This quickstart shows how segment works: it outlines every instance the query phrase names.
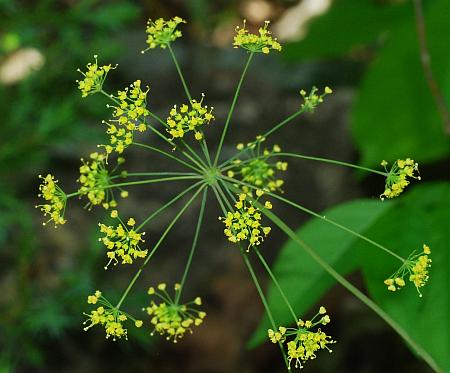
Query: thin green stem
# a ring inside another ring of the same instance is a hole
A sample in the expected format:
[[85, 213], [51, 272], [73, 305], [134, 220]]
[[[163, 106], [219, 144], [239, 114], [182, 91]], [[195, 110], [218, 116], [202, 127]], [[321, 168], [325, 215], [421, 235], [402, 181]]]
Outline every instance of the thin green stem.
[[275, 132], [286, 124], [288, 123], [303, 113], [304, 111], [305, 110], [301, 109], [300, 110], [292, 114], [282, 121], [276, 125], [271, 129], [262, 135], [263, 138], [267, 138], [270, 135]]
[[176, 57], [174, 53], [170, 43], [168, 43], [167, 46], [172, 58], [176, 68], [181, 81], [185, 92], [187, 97], [190, 103], [192, 100], [191, 95], [186, 83], [179, 65]]
[[158, 148], [148, 145], [140, 143], [134, 142], [133, 141], [133, 145], [134, 145], [154, 151], [174, 160], [183, 165], [200, 173], [204, 172], [201, 168], [200, 169], [194, 161], [195, 165], [195, 166], [186, 162], [181, 159], [177, 157]]
[[114, 102], [119, 105], [120, 105], [120, 102], [115, 98], [111, 95], [106, 92], [103, 89], [99, 91], [101, 93]]
[[212, 167], [212, 163], [209, 150], [206, 142], [204, 138], [202, 138], [200, 145], [207, 161], [209, 166]]
[[140, 267], [134, 276], [125, 290], [123, 294], [115, 308], [119, 309], [121, 305], [127, 296], [129, 292], [141, 274], [143, 270], [167, 235], [172, 228], [181, 216], [191, 204], [198, 195], [204, 188], [207, 185], [202, 185], [188, 201], [178, 213], [166, 229], [154, 247]]
[[168, 202], [155, 211], [146, 218], [135, 230], [138, 231], [154, 218], [186, 194], [197, 187], [201, 184], [203, 183], [203, 181], [199, 181], [183, 191]]
[[114, 180], [114, 179], [131, 177], [148, 176], [198, 176], [198, 173], [180, 172], [142, 172], [128, 173], [127, 171], [127, 173], [123, 175], [121, 174], [115, 175], [111, 177], [110, 176], [110, 180]]
[[338, 282], [343, 286], [351, 293], [377, 314], [391, 327], [415, 350], [418, 355], [422, 357], [429, 366], [437, 372], [444, 372], [444, 370], [440, 367], [429, 353], [413, 339], [409, 335], [405, 330], [382, 309], [374, 302], [337, 272], [310, 247], [298, 237], [296, 233], [291, 229], [279, 218], [272, 212], [266, 209], [262, 209], [263, 214], [265, 215], [287, 235], [291, 239], [309, 255], [327, 272]]
[[256, 246], [253, 246], [253, 249], [257, 255], [262, 264], [272, 280], [273, 283], [277, 289], [287, 306], [294, 320], [294, 323], [297, 323], [297, 317], [290, 303], [287, 298], [278, 281], [269, 266], [260, 252]]
[[[304, 111], [305, 110], [301, 109], [300, 110], [292, 114], [282, 121], [280, 122], [271, 129], [265, 133], [260, 137], [265, 138], [266, 138], [273, 133], [303, 113]], [[234, 160], [240, 157], [243, 153], [244, 153], [251, 149], [247, 146], [248, 147], [245, 147], [228, 160], [222, 163], [219, 167], [221, 169], [226, 166], [228, 165]], [[260, 145], [260, 141], [255, 141], [255, 143], [257, 142], [259, 147]]]
[[[142, 180], [113, 184], [103, 187], [104, 190], [119, 187], [135, 185], [149, 184], [154, 183], [170, 181], [188, 180], [199, 179], [203, 179], [203, 177], [199, 175], [197, 176], [181, 176], [162, 178], [154, 179]], [[70, 194], [67, 194], [66, 197], [69, 198], [80, 195], [82, 193], [78, 191]], [[101, 189], [102, 187], [96, 186], [98, 187], [92, 188], [93, 190]]]
[[[339, 228], [377, 247], [391, 255], [403, 263], [405, 262], [405, 258], [399, 255], [380, 244], [357, 232], [350, 229], [307, 208], [278, 195], [270, 192], [265, 192], [266, 194], [294, 207], [315, 217]], [[227, 177], [222, 175], [222, 178], [231, 182], [234, 183], [246, 186], [253, 189], [260, 189], [250, 184], [245, 183], [235, 179]]]
[[[205, 170], [206, 166], [202, 160], [193, 149], [183, 142], [186, 147], [191, 153], [194, 157], [198, 159], [198, 161], [193, 158], [193, 157], [183, 150], [182, 149], [182, 154], [186, 156], [192, 162], [198, 167], [203, 170]], [[148, 125], [149, 128], [161, 138], [175, 148], [177, 147], [177, 146], [173, 141], [168, 138], [162, 133], [151, 125]]]
[[218, 147], [214, 161], [214, 166], [216, 166], [218, 162], [223, 144], [232, 115], [239, 95], [242, 84], [248, 68], [252, 59], [254, 52], [250, 52], [249, 56], [246, 63], [240, 79], [236, 89], [230, 109], [223, 129]]
[[340, 165], [353, 168], [378, 174], [387, 177], [389, 173], [361, 166], [355, 165], [354, 164], [336, 160], [324, 158], [309, 156], [302, 155], [293, 153], [287, 153], [281, 152], [283, 153], [277, 153], [267, 156], [267, 158], [276, 157], [280, 156], [281, 157], [290, 157], [316, 161], [333, 164]]
[[[264, 307], [273, 329], [275, 331], [277, 330], [277, 326], [275, 322], [274, 318], [271, 312], [266, 298], [255, 273], [247, 256], [243, 251], [241, 247], [239, 247], [243, 258], [246, 265], [250, 273]], [[282, 353], [283, 358], [288, 371], [290, 371], [288, 361], [284, 350], [281, 342], [278, 342], [278, 344]]]
[[175, 300], [175, 305], [179, 302], [184, 285], [191, 265], [193, 256], [197, 245], [198, 238], [202, 223], [203, 219], [206, 202], [208, 188], [205, 188], [203, 194], [199, 215], [197, 224], [192, 245], [187, 262], [180, 284], [180, 288], [176, 295]]
[[[182, 139], [181, 140], [182, 145], [188, 149], [194, 157], [196, 157], [198, 161], [199, 161], [205, 171], [208, 167], [207, 165], [203, 160], [192, 148], [187, 142]], [[207, 162], [207, 158], [205, 156], [205, 158]]]

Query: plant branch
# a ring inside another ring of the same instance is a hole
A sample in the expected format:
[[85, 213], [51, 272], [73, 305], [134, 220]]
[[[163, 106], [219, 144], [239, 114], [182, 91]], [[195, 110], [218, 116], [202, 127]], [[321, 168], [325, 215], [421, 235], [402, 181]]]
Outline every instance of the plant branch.
[[214, 161], [214, 165], [216, 166], [218, 162], [223, 144], [232, 115], [237, 101], [244, 78], [251, 61], [254, 54], [253, 52], [250, 52], [249, 56], [246, 63], [240, 79], [235, 92], [232, 103], [230, 107], [225, 124], [223, 129], [218, 147]]

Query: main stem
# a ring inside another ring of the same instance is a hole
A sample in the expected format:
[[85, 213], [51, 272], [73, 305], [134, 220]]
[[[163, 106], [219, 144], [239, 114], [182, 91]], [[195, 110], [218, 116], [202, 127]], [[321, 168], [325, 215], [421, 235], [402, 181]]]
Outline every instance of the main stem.
[[232, 115], [234, 110], [235, 105], [237, 101], [244, 78], [251, 61], [254, 54], [255, 53], [251, 52], [250, 53], [243, 71], [234, 95], [232, 103], [222, 132], [219, 144], [216, 155], [214, 161], [214, 166], [216, 166], [218, 162], [223, 144]]

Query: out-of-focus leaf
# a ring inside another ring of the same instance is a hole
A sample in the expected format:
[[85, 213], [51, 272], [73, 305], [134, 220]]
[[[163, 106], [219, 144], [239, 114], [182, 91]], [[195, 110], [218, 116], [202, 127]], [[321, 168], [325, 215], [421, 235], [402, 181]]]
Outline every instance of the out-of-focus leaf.
[[[382, 281], [398, 268], [399, 262], [376, 250], [368, 250], [363, 262], [363, 271], [369, 291], [374, 299], [395, 321], [399, 323], [416, 342], [429, 352], [444, 372], [450, 372], [450, 294], [448, 290], [450, 286], [450, 276], [449, 271], [450, 265], [449, 236], [450, 212], [450, 185], [445, 183], [434, 183], [416, 187], [403, 198], [398, 201], [395, 209], [391, 209], [366, 232], [376, 240], [387, 245], [406, 258], [413, 250], [422, 251], [422, 243], [427, 243], [432, 250], [431, 257], [433, 261], [430, 270], [430, 278], [428, 284], [422, 289], [423, 297], [419, 298], [416, 290], [412, 283], [408, 283], [404, 289], [395, 293], [389, 292]], [[355, 250], [365, 250], [361, 246]]]
[[[310, 308], [332, 285], [334, 281], [319, 265], [294, 242], [288, 241], [281, 251], [279, 256], [274, 265], [273, 271], [283, 290], [298, 316], [300, 316]], [[313, 219], [298, 230], [298, 235], [305, 242], [312, 247], [336, 269], [343, 274], [353, 271], [357, 264], [357, 257], [352, 248], [358, 238], [325, 222]], [[380, 216], [391, 208], [395, 203], [385, 203], [373, 200], [355, 200], [323, 212], [325, 216], [360, 233], [364, 233]], [[268, 303], [278, 325], [288, 325], [293, 322], [292, 317], [275, 286], [271, 284], [268, 291]], [[250, 346], [255, 346], [260, 343], [267, 340], [267, 329], [271, 327], [267, 318], [265, 316], [250, 342]]]
[[288, 59], [295, 60], [307, 58], [326, 57], [336, 57], [347, 53], [356, 47], [375, 42], [382, 34], [390, 30], [408, 14], [409, 3], [399, 4], [381, 4], [371, 0], [336, 0], [328, 12], [312, 21], [305, 39], [298, 42], [287, 44], [283, 55]]
[[[443, 126], [425, 79], [420, 62], [418, 42], [412, 15], [390, 38], [371, 66], [364, 80], [353, 109], [352, 122], [352, 130], [354, 138], [362, 156], [362, 163], [368, 165], [378, 164], [382, 159], [392, 160], [410, 155], [420, 161], [431, 161], [450, 153], [450, 138], [444, 134]], [[448, 51], [448, 40], [442, 36], [450, 34], [450, 3], [446, 0], [438, 0], [429, 4], [427, 15], [427, 33], [433, 68], [437, 81], [441, 83], [450, 82], [450, 55]], [[447, 89], [447, 102], [450, 106], [450, 89]]]

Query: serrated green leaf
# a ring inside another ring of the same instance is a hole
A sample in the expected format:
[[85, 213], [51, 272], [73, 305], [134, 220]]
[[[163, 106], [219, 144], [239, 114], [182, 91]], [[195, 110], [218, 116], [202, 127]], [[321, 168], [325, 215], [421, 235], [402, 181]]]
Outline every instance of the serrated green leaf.
[[[299, 317], [311, 307], [332, 285], [334, 281], [319, 265], [294, 242], [288, 241], [281, 250], [279, 256], [274, 265], [273, 271], [282, 288], [298, 316]], [[316, 219], [309, 222], [296, 232], [301, 239], [312, 247], [336, 269], [343, 275], [354, 270], [357, 264], [357, 255], [353, 255], [352, 248], [358, 238], [340, 229], [325, 222]], [[395, 202], [384, 203], [380, 201], [363, 199], [349, 202], [323, 212], [326, 217], [350, 228], [357, 232], [362, 233], [395, 204]], [[275, 286], [271, 284], [268, 290], [268, 300], [270, 308], [274, 315], [276, 322], [282, 325], [288, 325], [293, 322], [292, 317]], [[267, 340], [267, 329], [271, 327], [265, 316], [249, 343], [251, 348]]]

